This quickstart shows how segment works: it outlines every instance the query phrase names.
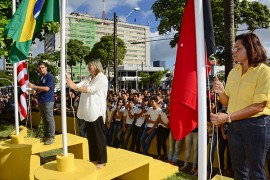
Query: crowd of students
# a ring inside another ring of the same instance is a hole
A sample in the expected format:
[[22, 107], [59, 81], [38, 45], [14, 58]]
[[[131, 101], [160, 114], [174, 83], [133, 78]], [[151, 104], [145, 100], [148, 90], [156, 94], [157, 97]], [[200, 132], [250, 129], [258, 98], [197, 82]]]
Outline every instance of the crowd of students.
[[[182, 141], [184, 140], [176, 141], [173, 137], [169, 129], [170, 101], [171, 92], [168, 88], [167, 90], [158, 90], [149, 92], [148, 90], [143, 90], [139, 93], [134, 90], [122, 90], [117, 94], [113, 90], [109, 91], [107, 99], [107, 106], [105, 126], [105, 132], [107, 144], [109, 146], [120, 148], [147, 155], [153, 155], [148, 152], [154, 138], [156, 136], [156, 158], [178, 166], [180, 153], [184, 147]], [[227, 125], [225, 124], [219, 127], [218, 132], [216, 130], [212, 131], [212, 125], [210, 121], [208, 123], [209, 130], [208, 135], [213, 141], [209, 140], [212, 144], [212, 150], [209, 154], [207, 169], [209, 173], [211, 170], [212, 162], [214, 162], [214, 153], [216, 146], [218, 146], [220, 163], [220, 167], [223, 173], [229, 176], [232, 176], [230, 157], [227, 144], [228, 144], [226, 132]], [[197, 175], [198, 171], [198, 130], [197, 128], [184, 138], [185, 148], [184, 165], [179, 168], [182, 171]], [[74, 91], [68, 91], [66, 99], [67, 111], [71, 115], [76, 112], [79, 103], [80, 95]], [[14, 103], [11, 96], [2, 95], [0, 101], [3, 105], [0, 106], [3, 109], [9, 106], [14, 107]], [[55, 94], [54, 114], [60, 114], [61, 100], [60, 92]], [[86, 132], [84, 128], [85, 123], [78, 118], [78, 123], [80, 130], [80, 135], [86, 137]], [[37, 109], [38, 105], [38, 102], [35, 95], [32, 95], [30, 100], [32, 109]], [[210, 108], [212, 112], [223, 109], [217, 106], [212, 102]], [[188, 165], [192, 152], [193, 155], [191, 171]], [[224, 162], [224, 152], [227, 147], [227, 163]], [[214, 102], [213, 97], [210, 97], [211, 101]], [[0, 115], [3, 114], [4, 111], [0, 111]], [[224, 164], [227, 164], [226, 171]], [[167, 147], [167, 139], [169, 147]]]

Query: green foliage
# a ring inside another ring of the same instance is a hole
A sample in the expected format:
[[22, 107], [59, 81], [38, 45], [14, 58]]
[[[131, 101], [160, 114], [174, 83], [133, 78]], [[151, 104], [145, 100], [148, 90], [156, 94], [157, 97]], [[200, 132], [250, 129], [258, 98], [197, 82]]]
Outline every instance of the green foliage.
[[72, 69], [72, 66], [74, 66], [78, 63], [82, 63], [86, 55], [87, 56], [89, 54], [90, 50], [90, 48], [84, 45], [85, 44], [81, 41], [76, 39], [71, 39], [67, 44], [67, 63]]
[[60, 69], [58, 66], [59, 61], [55, 61], [54, 55], [50, 55], [45, 53], [46, 54], [40, 53], [42, 54], [38, 54], [35, 58], [28, 61], [29, 80], [29, 81], [35, 84], [38, 84], [40, 80], [40, 77], [37, 65], [40, 60], [47, 62], [48, 68], [47, 67], [48, 72], [49, 72], [54, 76], [55, 80], [55, 84], [57, 84], [59, 80], [56, 78], [60, 73]]
[[180, 171], [171, 176], [166, 178], [165, 180], [198, 180], [198, 177], [193, 175], [191, 175]]
[[[13, 77], [14, 76], [10, 76], [7, 72], [8, 71], [0, 71], [0, 87], [7, 86], [9, 86], [13, 84], [10, 82], [14, 82]], [[4, 79], [1, 79], [2, 78]]]
[[141, 72], [140, 75], [141, 79], [140, 77], [140, 82], [144, 84], [145, 85], [150, 84], [155, 88], [161, 85], [161, 81], [164, 76], [169, 70], [164, 70], [166, 71], [158, 71], [154, 73], [151, 76], [149, 73]]
[[35, 39], [36, 38], [40, 40], [38, 41], [42, 41], [45, 40], [45, 35], [48, 34], [55, 34], [59, 32], [60, 30], [60, 24], [57, 22], [47, 22], [43, 24], [42, 27], [43, 31], [41, 32], [36, 32], [34, 33], [33, 44]]
[[150, 77], [149, 73], [141, 72], [140, 75], [140, 82], [144, 84], [144, 85], [149, 84], [150, 84]]
[[225, 83], [225, 71], [219, 71], [217, 74], [218, 79], [222, 82], [224, 81]]
[[[100, 59], [101, 62], [104, 69], [107, 69], [107, 67], [110, 67], [114, 65], [114, 36], [110, 35], [112, 36], [103, 36], [100, 40], [99, 42], [95, 43], [88, 56], [85, 57], [85, 61], [87, 64], [89, 60], [94, 59]], [[119, 38], [117, 38], [117, 56], [118, 64], [123, 64], [123, 60], [125, 57], [126, 51], [127, 53], [126, 48], [124, 41]]]
[[12, 1], [6, 0], [0, 2], [0, 56], [4, 56], [7, 57], [8, 55], [8, 50], [10, 47], [13, 41], [4, 34], [4, 30], [9, 21], [9, 20], [12, 16], [12, 11], [11, 7], [12, 5]]
[[[177, 32], [174, 36], [174, 38], [170, 43], [171, 47], [175, 47], [178, 41], [180, 25], [181, 25], [183, 12], [186, 0], [156, 0], [152, 7], [154, 13], [157, 19], [160, 19], [160, 25], [158, 26], [158, 30], [160, 34], [166, 34], [173, 30]], [[238, 29], [239, 25], [243, 24], [247, 24], [247, 30], [253, 31], [259, 28], [269, 28], [270, 20], [270, 11], [267, 6], [255, 1], [250, 1], [244, 0], [240, 2], [238, 0], [234, 0], [235, 7], [234, 14], [235, 18], [234, 21], [235, 29]], [[224, 33], [224, 0], [211, 0], [212, 5], [213, 19], [215, 37], [216, 39], [217, 51], [216, 55], [217, 59], [219, 59], [221, 63], [224, 63], [224, 46], [225, 42]]]

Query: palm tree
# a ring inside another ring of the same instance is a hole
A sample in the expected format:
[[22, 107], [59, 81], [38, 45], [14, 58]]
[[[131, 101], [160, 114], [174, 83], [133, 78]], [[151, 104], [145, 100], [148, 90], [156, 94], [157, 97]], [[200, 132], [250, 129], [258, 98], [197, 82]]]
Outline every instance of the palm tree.
[[233, 46], [234, 40], [234, 33], [235, 35], [234, 26], [234, 0], [224, 0], [224, 22], [225, 46], [224, 44], [225, 52], [225, 82], [226, 80], [228, 75], [233, 66], [233, 61], [231, 53], [231, 50]]

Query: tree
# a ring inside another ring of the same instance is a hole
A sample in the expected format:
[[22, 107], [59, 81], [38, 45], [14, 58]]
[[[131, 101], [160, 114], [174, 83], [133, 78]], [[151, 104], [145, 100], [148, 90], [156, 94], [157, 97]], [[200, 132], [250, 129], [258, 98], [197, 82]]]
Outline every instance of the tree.
[[141, 72], [140, 75], [140, 82], [145, 85], [151, 84], [150, 83], [150, 77], [149, 73]]
[[234, 0], [228, 0], [224, 1], [224, 31], [224, 36], [226, 40], [225, 39], [224, 46], [224, 59], [226, 59], [225, 64], [225, 83], [228, 75], [233, 66], [233, 59], [231, 54], [231, 50], [233, 46], [234, 40], [234, 33], [235, 35], [234, 28]]
[[[100, 40], [99, 42], [95, 43], [88, 56], [85, 57], [85, 60], [87, 64], [89, 60], [94, 59], [100, 59], [101, 62], [103, 67], [105, 70], [114, 64], [114, 36], [110, 35], [112, 36], [103, 36]], [[126, 47], [124, 41], [119, 38], [117, 38], [117, 54], [118, 64], [123, 64], [123, 60], [127, 51], [126, 52]]]
[[9, 21], [10, 18], [11, 20], [12, 14], [12, 8], [11, 10], [12, 5], [12, 1], [1, 1], [0, 4], [0, 56], [4, 56], [7, 57], [8, 55], [8, 49], [10, 49], [12, 43], [12, 39], [8, 38], [4, 33], [4, 30]]
[[[225, 58], [224, 51], [225, 53], [224, 45], [226, 40], [224, 33], [229, 30], [224, 28], [224, 7], [228, 8], [232, 5], [234, 5], [234, 29], [237, 30], [239, 25], [246, 24], [249, 31], [254, 31], [259, 28], [269, 28], [270, 18], [270, 11], [266, 5], [263, 5], [256, 1], [250, 2], [246, 0], [239, 2], [239, 0], [235, 0], [235, 4], [229, 4], [227, 7], [227, 3], [234, 3], [232, 2], [227, 2], [227, 0], [211, 0], [213, 16], [214, 30], [216, 40], [217, 50], [216, 56], [219, 61], [224, 64]], [[171, 47], [175, 47], [178, 41], [180, 25], [181, 25], [183, 12], [186, 0], [156, 0], [152, 7], [154, 13], [156, 17], [156, 19], [160, 19], [160, 24], [158, 27], [159, 34], [166, 34], [173, 31], [173, 30], [177, 32], [174, 36], [174, 39], [170, 41]], [[226, 2], [226, 6], [222, 3]], [[226, 17], [228, 14], [226, 11]]]
[[[13, 43], [12, 39], [6, 36], [4, 32], [4, 30], [9, 21], [12, 17], [12, 1], [8, 0], [4, 0], [6, 1], [0, 1], [0, 56], [4, 56], [6, 60], [7, 58], [8, 60], [8, 53]], [[37, 38], [41, 41], [45, 39], [45, 35], [59, 32], [60, 28], [60, 27], [59, 23], [55, 22], [51, 22], [47, 23], [44, 23], [42, 27], [42, 32], [35, 33], [33, 37], [33, 44], [35, 39], [36, 38]], [[19, 2], [18, 0], [17, 3]]]
[[158, 71], [154, 73], [151, 76], [149, 73], [141, 72], [140, 75], [140, 79], [141, 83], [144, 83], [142, 84], [147, 85], [151, 84], [154, 89], [155, 89], [161, 85], [161, 81], [164, 76], [169, 70], [165, 70], [163, 71]]
[[28, 63], [29, 81], [35, 84], [38, 84], [40, 81], [40, 77], [39, 72], [37, 68], [37, 65], [40, 60], [41, 62], [41, 60], [46, 62], [48, 67], [47, 68], [48, 72], [49, 72], [54, 76], [55, 80], [55, 84], [57, 84], [59, 81], [57, 77], [60, 73], [60, 69], [58, 66], [59, 61], [55, 61], [54, 56], [54, 55], [45, 54], [41, 53], [42, 54], [39, 54], [34, 58], [28, 61], [27, 63]]
[[71, 74], [73, 74], [72, 70], [72, 66], [74, 66], [78, 63], [80, 63], [80, 78], [81, 76], [81, 67], [82, 63], [85, 58], [89, 53], [90, 52], [90, 48], [84, 45], [85, 44], [81, 41], [76, 39], [71, 39], [67, 44], [67, 64], [70, 66], [71, 70]]
[[0, 87], [9, 86], [13, 84], [14, 80], [13, 81], [13, 76], [10, 76], [7, 71], [0, 71]]

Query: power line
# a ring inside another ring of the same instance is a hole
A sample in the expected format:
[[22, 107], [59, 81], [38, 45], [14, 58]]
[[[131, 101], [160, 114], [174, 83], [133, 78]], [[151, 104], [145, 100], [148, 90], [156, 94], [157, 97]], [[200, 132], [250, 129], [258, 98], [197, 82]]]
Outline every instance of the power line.
[[140, 41], [136, 42], [131, 42], [131, 44], [143, 44], [147, 42], [161, 41], [164, 40], [171, 40], [175, 38], [166, 38], [164, 39], [160, 39], [154, 40], [144, 41], [138, 42]]

